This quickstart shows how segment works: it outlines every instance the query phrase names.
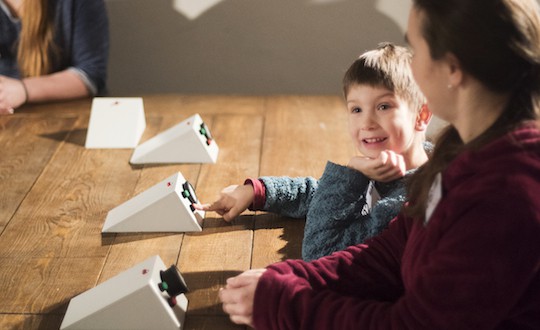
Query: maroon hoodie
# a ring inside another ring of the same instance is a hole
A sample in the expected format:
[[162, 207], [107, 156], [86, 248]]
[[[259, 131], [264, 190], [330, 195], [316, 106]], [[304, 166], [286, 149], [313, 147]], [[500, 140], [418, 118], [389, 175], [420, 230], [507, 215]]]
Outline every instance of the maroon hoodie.
[[394, 220], [386, 231], [366, 244], [355, 246], [310, 263], [297, 260], [290, 260], [269, 266], [260, 279], [255, 295], [253, 318], [256, 329], [416, 329], [540, 329], [540, 133], [534, 124], [520, 128], [496, 140], [479, 150], [464, 152], [455, 159], [442, 174], [442, 196], [427, 223], [400, 215]]

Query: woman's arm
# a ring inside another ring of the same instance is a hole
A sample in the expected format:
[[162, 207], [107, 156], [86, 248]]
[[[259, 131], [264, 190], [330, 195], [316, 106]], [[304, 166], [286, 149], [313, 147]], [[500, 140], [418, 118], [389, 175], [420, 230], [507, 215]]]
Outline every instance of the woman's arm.
[[63, 71], [44, 76], [27, 78], [21, 80], [4, 76], [0, 76], [0, 114], [11, 114], [16, 109], [26, 103], [34, 103], [58, 100], [64, 100], [89, 96], [90, 92], [77, 73], [72, 70], [68, 69]]
[[[373, 239], [366, 248], [354, 247], [311, 263], [288, 261], [270, 266], [260, 277], [254, 297], [253, 322], [257, 328], [274, 329], [350, 329], [367, 328], [396, 329], [477, 329], [512, 328], [511, 324], [504, 328], [502, 321], [511, 321], [514, 316], [530, 321], [532, 328], [540, 321], [531, 317], [539, 312], [540, 294], [538, 271], [538, 258], [540, 228], [534, 214], [535, 210], [529, 200], [512, 198], [513, 193], [501, 193], [499, 198], [483, 200], [474, 197], [466, 189], [438, 215], [447, 214], [449, 218], [432, 219], [425, 229], [421, 223], [413, 225], [407, 240], [407, 249], [400, 257], [389, 239], [400, 241], [397, 229], [407, 223], [400, 218], [392, 223], [389, 230]], [[397, 269], [392, 264], [393, 257], [403, 261]], [[398, 283], [401, 276], [404, 289], [400, 292]], [[507, 204], [511, 199], [512, 207]]]
[[57, 100], [62, 100], [85, 97], [90, 95], [89, 91], [77, 73], [72, 70], [68, 69], [45, 76], [26, 78], [22, 81], [26, 87], [28, 97], [26, 102], [33, 103]]
[[[385, 238], [372, 242], [373, 246], [359, 245], [310, 263], [299, 260], [290, 260], [269, 266], [266, 271], [260, 270], [251, 270], [227, 281], [226, 287], [221, 290], [220, 297], [224, 309], [235, 323], [254, 325], [266, 329], [341, 329], [340, 324], [351, 324], [351, 319], [356, 312], [347, 315], [352, 310], [348, 303], [351, 299], [357, 305], [359, 295], [368, 300], [374, 297], [384, 297], [388, 300], [397, 299], [403, 292], [399, 270], [402, 247], [406, 239], [410, 222], [394, 221], [390, 229], [384, 233]], [[329, 315], [335, 318], [335, 323], [311, 323]]]

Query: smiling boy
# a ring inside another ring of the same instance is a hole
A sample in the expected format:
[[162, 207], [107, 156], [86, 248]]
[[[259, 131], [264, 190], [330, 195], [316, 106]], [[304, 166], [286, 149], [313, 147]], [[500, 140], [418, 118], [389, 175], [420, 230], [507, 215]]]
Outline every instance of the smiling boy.
[[318, 180], [311, 177], [262, 177], [258, 179], [248, 179], [244, 185], [226, 187], [219, 199], [211, 204], [199, 207], [204, 210], [217, 212], [227, 221], [231, 221], [247, 208], [267, 211], [294, 218], [306, 218], [302, 252], [303, 259], [309, 261], [360, 243], [380, 233], [397, 214], [405, 201], [405, 189], [404, 178], [428, 159], [424, 146], [426, 128], [432, 115], [424, 104], [424, 98], [414, 82], [410, 68], [411, 55], [406, 48], [384, 43], [374, 50], [362, 54], [347, 71], [343, 80], [343, 89], [349, 115], [349, 132], [360, 155], [353, 157], [345, 167], [328, 161], [322, 177]]

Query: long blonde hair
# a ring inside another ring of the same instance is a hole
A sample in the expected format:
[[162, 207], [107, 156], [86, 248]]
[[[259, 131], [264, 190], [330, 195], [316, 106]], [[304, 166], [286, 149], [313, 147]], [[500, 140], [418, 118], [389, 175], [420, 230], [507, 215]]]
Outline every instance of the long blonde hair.
[[31, 77], [44, 75], [50, 73], [52, 69], [52, 65], [51, 54], [56, 51], [54, 40], [54, 16], [48, 0], [25, 0], [21, 9], [21, 31], [19, 41], [17, 57], [20, 72], [22, 77]]

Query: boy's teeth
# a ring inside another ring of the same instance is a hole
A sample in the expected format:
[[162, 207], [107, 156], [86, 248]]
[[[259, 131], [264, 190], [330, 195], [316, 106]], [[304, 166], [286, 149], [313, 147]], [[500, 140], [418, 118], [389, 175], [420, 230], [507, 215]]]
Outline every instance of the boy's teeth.
[[374, 143], [384, 141], [384, 138], [369, 138], [364, 140], [368, 143]]

